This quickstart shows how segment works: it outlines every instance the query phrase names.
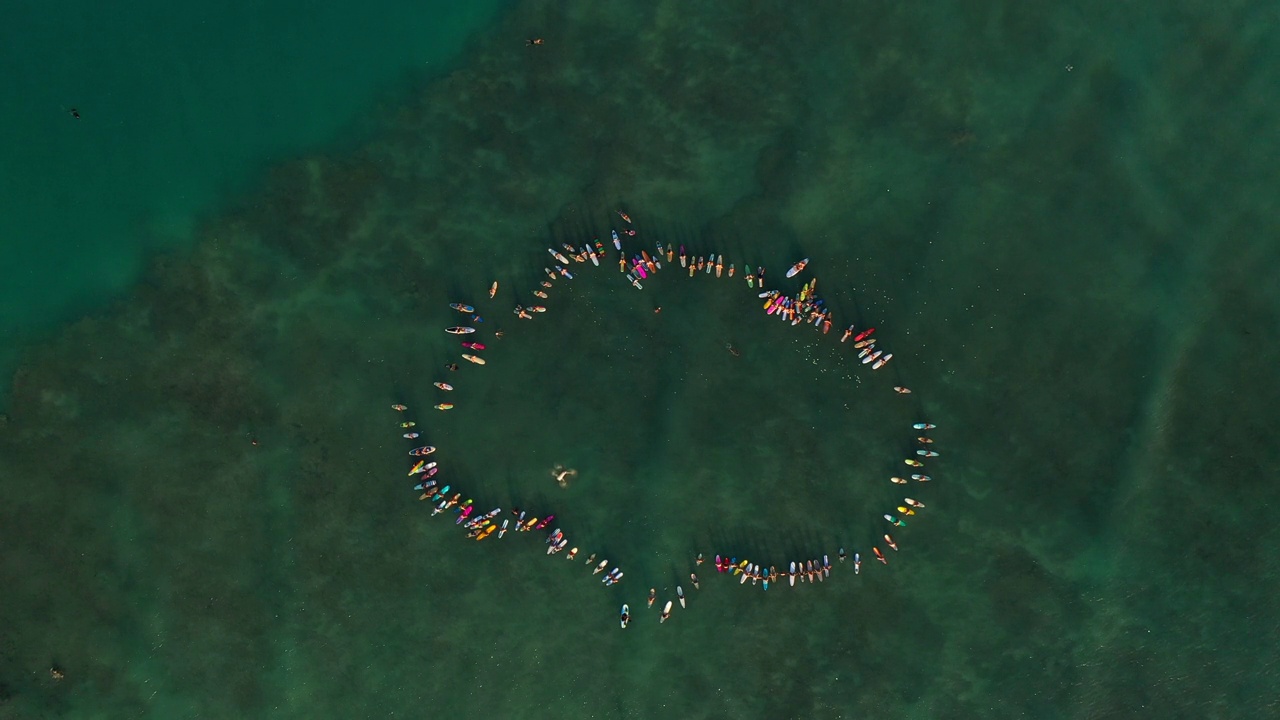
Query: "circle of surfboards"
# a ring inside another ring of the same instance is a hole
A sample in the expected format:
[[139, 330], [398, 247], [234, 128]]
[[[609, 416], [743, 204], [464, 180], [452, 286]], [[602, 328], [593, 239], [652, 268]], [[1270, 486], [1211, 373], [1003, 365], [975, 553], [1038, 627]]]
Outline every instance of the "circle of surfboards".
[[[468, 538], [481, 542], [495, 533], [502, 539], [508, 531], [529, 532], [546, 528], [556, 516], [530, 517], [527, 511], [511, 510], [513, 517], [497, 522], [501, 507], [477, 516], [473, 499], [461, 500], [464, 493], [436, 478], [440, 463], [421, 459], [437, 451], [434, 446], [424, 445], [408, 450], [414, 460], [408, 475], [419, 480], [414, 486], [420, 500], [432, 503], [434, 516], [453, 509]], [[747, 287], [759, 290], [766, 314], [788, 320], [792, 326], [810, 324], [824, 335], [832, 328], [832, 314], [816, 291], [817, 278], [805, 283], [794, 298], [777, 289], [765, 289], [765, 269], [744, 267]], [[828, 554], [789, 562], [786, 572], [728, 554], [716, 556], [713, 564], [718, 573], [739, 577], [739, 585], [762, 583], [764, 591], [785, 577], [790, 587], [799, 582], [824, 582], [833, 568]], [[663, 269], [663, 257], [672, 269], [677, 255], [671, 244], [656, 243], [654, 256], [644, 248], [628, 257], [623, 250], [623, 238], [615, 228], [610, 234], [618, 259], [619, 271], [633, 288], [643, 289], [641, 281]], [[531, 294], [545, 299], [557, 280], [573, 280], [570, 261], [599, 267], [608, 257], [606, 248], [598, 239], [579, 248], [563, 243], [564, 253], [548, 247], [547, 252], [560, 264], [543, 268], [547, 278]], [[851, 324], [840, 339], [841, 344], [851, 340], [861, 363], [877, 370], [885, 366], [894, 356], [876, 348], [875, 327], [857, 330]], [[926, 506], [918, 500], [906, 496], [893, 513], [882, 514], [887, 526], [883, 536], [885, 548], [897, 553], [899, 546], [890, 533], [908, 525], [901, 517], [911, 517]], [[694, 257], [679, 246], [679, 265], [691, 278], [700, 273], [724, 276], [724, 256]], [[918, 458], [931, 459], [941, 454], [933, 448], [934, 439], [925, 434], [936, 426], [921, 421], [915, 425]], [[559, 554], [570, 546], [563, 530], [554, 527], [545, 538], [547, 556]], [[486, 359], [474, 353], [486, 349], [480, 342], [461, 342], [462, 348], [474, 351], [460, 356], [474, 365], [486, 365]], [[483, 321], [473, 305], [456, 301], [449, 306], [478, 323]], [[517, 305], [514, 311], [518, 318], [531, 320], [546, 307]], [[602, 578], [603, 586], [620, 584], [625, 574], [617, 565]], [[784, 275], [791, 280], [806, 269], [811, 259], [805, 258], [792, 265]], [[415, 421], [400, 422], [406, 439], [420, 438]], [[472, 326], [455, 326], [444, 329], [451, 335], [474, 335], [478, 330]], [[619, 617], [622, 630], [631, 624], [630, 605], [623, 603]], [[667, 600], [660, 614], [659, 624], [669, 619], [675, 601]], [[887, 566], [889, 561], [877, 542], [871, 549], [876, 560]], [[623, 235], [636, 237], [629, 215], [617, 211], [626, 224]], [[907, 457], [903, 463], [917, 470], [926, 467], [922, 459]], [[676, 598], [682, 608], [688, 607], [683, 587], [676, 585]], [[855, 576], [861, 572], [861, 553], [854, 551], [852, 565]], [[932, 482], [932, 476], [917, 472], [909, 477], [917, 483]], [[441, 392], [453, 392], [453, 385], [439, 380], [432, 384]], [[595, 565], [592, 574], [597, 575], [609, 568], [608, 558]], [[657, 588], [650, 588], [647, 606], [651, 608], [657, 599]], [[433, 407], [442, 411], [454, 409], [454, 403], [440, 402]], [[489, 288], [488, 297], [495, 298], [499, 284], [495, 280]], [[696, 572], [689, 573], [695, 591], [701, 588]], [[841, 564], [849, 557], [843, 546], [836, 553]], [[575, 546], [566, 553], [569, 560], [575, 560], [580, 550]], [[905, 485], [911, 482], [895, 475], [889, 482]], [[695, 567], [704, 564], [704, 555], [700, 552], [694, 560]], [[895, 393], [910, 394], [910, 389], [895, 385]], [[409, 407], [397, 403], [392, 409], [404, 413]], [[594, 552], [585, 560], [588, 567], [597, 560]], [[735, 276], [736, 266], [730, 262], [727, 276]]]

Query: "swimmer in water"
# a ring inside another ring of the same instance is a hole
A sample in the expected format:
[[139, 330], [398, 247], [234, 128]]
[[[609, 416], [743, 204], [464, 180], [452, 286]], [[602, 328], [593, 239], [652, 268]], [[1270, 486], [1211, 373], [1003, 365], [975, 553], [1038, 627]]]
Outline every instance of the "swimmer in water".
[[701, 565], [704, 561], [704, 557], [702, 553], [699, 553], [695, 561], [697, 565]]
[[68, 108], [68, 112], [73, 118], [78, 120], [82, 118], [77, 108]]
[[526, 46], [541, 46], [544, 44], [544, 40], [541, 38], [532, 38], [526, 40]]
[[445, 366], [447, 370], [453, 371], [457, 371], [460, 367], [455, 363], [450, 363]]
[[740, 351], [734, 347], [731, 343], [726, 343], [726, 349], [735, 357], [740, 357]]
[[570, 478], [576, 477], [577, 473], [577, 469], [569, 469], [560, 464], [556, 464], [551, 471], [552, 476], [560, 487], [566, 488]]

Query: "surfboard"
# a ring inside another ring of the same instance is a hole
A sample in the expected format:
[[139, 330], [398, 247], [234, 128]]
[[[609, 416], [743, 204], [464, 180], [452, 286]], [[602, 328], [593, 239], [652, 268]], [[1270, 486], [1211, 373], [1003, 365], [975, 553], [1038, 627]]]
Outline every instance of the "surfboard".
[[786, 277], [789, 278], [793, 277], [803, 270], [809, 261], [809, 258], [806, 258], [792, 266], [786, 273]]

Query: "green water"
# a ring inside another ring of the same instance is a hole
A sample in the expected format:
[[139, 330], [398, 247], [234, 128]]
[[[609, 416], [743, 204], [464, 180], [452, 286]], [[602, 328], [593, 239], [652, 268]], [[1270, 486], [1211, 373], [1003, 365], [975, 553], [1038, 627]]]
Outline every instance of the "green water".
[[0, 119], [7, 130], [0, 154], [0, 336], [14, 339], [0, 347], [0, 373], [9, 378], [25, 340], [47, 336], [49, 326], [96, 311], [138, 280], [150, 253], [191, 245], [218, 203], [238, 204], [275, 164], [318, 145], [337, 146], [358, 137], [375, 103], [400, 95], [403, 87], [444, 71], [474, 31], [491, 20], [501, 3], [389, 3], [375, 14], [354, 3], [230, 2], [208, 9], [152, 0], [121, 8], [97, 3], [50, 5], [20, 0], [0, 9], [7, 92], [0, 94]]
[[[199, 226], [188, 249], [163, 256], [117, 303], [33, 345], [15, 374], [1, 437], [0, 717], [411, 717], [963, 718], [1255, 718], [1274, 714], [1277, 568], [1274, 382], [1280, 286], [1267, 281], [1280, 254], [1275, 217], [1276, 9], [1260, 2], [1162, 8], [1051, 4], [770, 6], [519, 2], [503, 12], [457, 60], [457, 69], [369, 110], [364, 135], [270, 166]], [[635, 291], [610, 260], [534, 297], [550, 247], [607, 237], [621, 207], [635, 217], [635, 251], [662, 242], [768, 269], [769, 286], [796, 293], [783, 270], [802, 256], [837, 317], [830, 336], [768, 316], [742, 279], [664, 270]], [[479, 505], [551, 513], [581, 555], [546, 557], [541, 532], [475, 542], [411, 491], [402, 419], [415, 419], [448, 481]], [[783, 564], [827, 552], [837, 567], [823, 584], [759, 588], [693, 565], [698, 551]], [[930, 484], [894, 485], [922, 418], [938, 424]], [[895, 361], [873, 373], [838, 338], [846, 323], [873, 327]], [[486, 366], [465, 364], [445, 326], [468, 323], [448, 302], [475, 303]], [[923, 501], [883, 566], [870, 557], [904, 494]], [[690, 598], [665, 624], [644, 604], [649, 586], [666, 602], [680, 583]], [[621, 585], [605, 589], [583, 561], [594, 552], [627, 572]], [[840, 545], [864, 555], [861, 575], [834, 559]], [[580, 471], [566, 489], [549, 477], [555, 462]], [[537, 302], [549, 310], [523, 321], [510, 308]], [[623, 601], [635, 620], [616, 627]]]

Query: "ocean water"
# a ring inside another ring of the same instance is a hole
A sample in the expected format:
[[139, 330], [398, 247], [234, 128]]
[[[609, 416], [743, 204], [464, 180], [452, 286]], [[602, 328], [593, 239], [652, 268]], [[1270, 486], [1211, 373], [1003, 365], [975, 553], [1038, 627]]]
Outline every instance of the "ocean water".
[[[441, 76], [403, 79], [403, 92], [362, 113], [361, 130], [264, 167], [210, 210], [182, 248], [156, 256], [113, 305], [58, 328], [24, 353], [0, 432], [0, 629], [0, 717], [437, 717], [590, 718], [1256, 718], [1276, 714], [1277, 568], [1275, 375], [1280, 286], [1267, 280], [1280, 255], [1275, 216], [1276, 8], [1257, 2], [1152, 7], [1031, 3], [769, 5], [530, 2], [505, 6]], [[552, 515], [580, 556], [546, 556], [543, 531], [475, 541], [411, 490], [409, 447], [435, 444], [440, 476], [477, 505]], [[735, 278], [684, 274], [670, 262], [639, 291], [625, 281], [607, 235], [633, 217], [629, 253], [670, 245], [735, 263]], [[776, 564], [828, 553], [836, 567], [824, 583], [762, 588], [693, 564], [698, 552]], [[760, 265], [769, 287], [794, 295], [811, 278], [837, 317], [830, 335], [768, 317], [740, 272]], [[550, 248], [599, 239], [610, 249], [600, 268], [578, 262], [538, 299]], [[937, 423], [930, 482], [896, 486], [922, 420]], [[873, 327], [894, 362], [873, 373], [838, 338], [846, 324]], [[449, 325], [474, 324], [485, 366], [466, 364]], [[651, 586], [664, 604], [680, 584], [689, 598], [664, 624], [644, 601]], [[584, 561], [593, 554], [625, 570], [623, 583], [605, 589]], [[926, 504], [897, 529], [882, 520], [908, 495]], [[860, 575], [834, 557], [839, 546], [864, 556]], [[550, 478], [556, 463], [579, 470], [565, 489]], [[510, 310], [538, 302], [548, 310], [524, 321]], [[474, 303], [482, 322], [448, 309], [455, 301]], [[804, 256], [811, 264], [793, 281], [783, 271]], [[616, 626], [624, 601], [634, 622]]]
[[7, 91], [0, 96], [0, 123], [7, 129], [0, 150], [0, 295], [0, 372], [8, 379], [26, 342], [48, 336], [51, 328], [101, 309], [138, 281], [151, 254], [192, 246], [202, 222], [258, 185], [269, 167], [319, 146], [335, 148], [355, 140], [379, 102], [399, 96], [405, 86], [445, 72], [461, 48], [503, 5], [495, 0], [470, 3], [387, 3], [375, 13], [356, 3], [234, 2], [196, 8], [149, 0], [121, 8], [93, 3], [50, 5], [19, 0], [0, 9]]

